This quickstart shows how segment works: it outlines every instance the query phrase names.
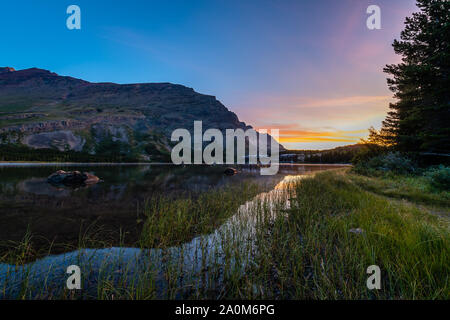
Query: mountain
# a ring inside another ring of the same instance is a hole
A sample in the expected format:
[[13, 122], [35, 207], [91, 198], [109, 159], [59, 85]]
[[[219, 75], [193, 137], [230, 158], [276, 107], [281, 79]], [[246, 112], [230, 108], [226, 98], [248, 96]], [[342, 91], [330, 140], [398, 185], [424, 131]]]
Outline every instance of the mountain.
[[34, 149], [48, 148], [63, 151], [77, 151], [93, 155], [115, 155], [120, 154], [124, 157], [142, 160], [159, 160], [168, 158], [172, 145], [170, 138], [173, 129], [185, 128], [192, 132], [194, 120], [202, 120], [204, 130], [209, 128], [228, 129], [247, 129], [252, 127], [240, 121], [235, 113], [231, 112], [213, 96], [201, 94], [185, 86], [168, 83], [147, 83], [133, 84], [93, 83], [67, 76], [61, 76], [50, 71], [36, 68], [26, 69], [17, 71], [10, 67], [0, 68], [0, 143], [24, 145]]

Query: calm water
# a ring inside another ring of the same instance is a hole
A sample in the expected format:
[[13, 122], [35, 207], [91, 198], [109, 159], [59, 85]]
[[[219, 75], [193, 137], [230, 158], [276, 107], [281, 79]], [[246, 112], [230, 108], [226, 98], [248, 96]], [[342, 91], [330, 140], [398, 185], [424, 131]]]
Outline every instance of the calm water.
[[[89, 283], [94, 282], [100, 271], [106, 268], [116, 272], [125, 269], [135, 275], [140, 273], [139, 268], [149, 269], [149, 263], [156, 270], [162, 270], [162, 256], [168, 253], [177, 255], [178, 262], [185, 266], [185, 272], [192, 276], [201, 268], [196, 261], [207, 251], [212, 249], [210, 243], [220, 243], [227, 240], [220, 238], [231, 228], [246, 226], [244, 230], [238, 231], [241, 238], [232, 241], [247, 241], [251, 236], [253, 224], [248, 213], [262, 198], [269, 199], [275, 197], [279, 200], [285, 182], [293, 178], [306, 175], [317, 171], [338, 167], [325, 165], [283, 165], [276, 176], [260, 176], [258, 168], [243, 167], [237, 175], [229, 177], [223, 174], [224, 167], [155, 165], [106, 165], [60, 166], [25, 166], [0, 166], [0, 244], [6, 244], [12, 241], [21, 241], [28, 230], [33, 236], [34, 245], [48, 247], [50, 242], [55, 243], [46, 256], [22, 266], [15, 266], [0, 262], [0, 288], [5, 287], [3, 297], [12, 297], [16, 294], [25, 274], [33, 274], [32, 278], [37, 288], [45, 280], [49, 288], [64, 280], [66, 267], [72, 264], [84, 266], [89, 265]], [[139, 235], [140, 227], [138, 216], [146, 200], [161, 193], [171, 197], [182, 197], [189, 193], [196, 195], [215, 189], [241, 184], [247, 182], [255, 182], [264, 186], [265, 191], [251, 200], [241, 204], [240, 209], [212, 234], [195, 236], [189, 241], [179, 246], [162, 251], [158, 248], [143, 250], [132, 247]], [[100, 177], [104, 181], [95, 185], [80, 188], [56, 187], [47, 183], [47, 178], [52, 172], [61, 169], [87, 171]], [[60, 243], [76, 245], [79, 240], [80, 232], [87, 232], [95, 226], [96, 235], [101, 237], [103, 231], [108, 239], [115, 239], [114, 247], [120, 244], [122, 248], [95, 248], [72, 251], [66, 247], [56, 245]], [[216, 264], [219, 255], [206, 252], [208, 257], [215, 256]], [[285, 206], [289, 205], [287, 200], [281, 198]], [[49, 294], [40, 292], [41, 297]], [[215, 252], [221, 251], [216, 245]], [[161, 282], [157, 287], [163, 288]], [[120, 237], [126, 233], [125, 239]]]

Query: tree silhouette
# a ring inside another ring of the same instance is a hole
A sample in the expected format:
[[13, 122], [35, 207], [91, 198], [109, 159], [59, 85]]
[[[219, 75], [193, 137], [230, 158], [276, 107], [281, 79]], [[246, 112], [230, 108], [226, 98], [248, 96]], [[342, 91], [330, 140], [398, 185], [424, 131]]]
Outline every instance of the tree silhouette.
[[394, 40], [393, 45], [395, 52], [402, 56], [402, 61], [398, 64], [387, 65], [383, 70], [391, 76], [387, 80], [388, 86], [392, 90], [397, 101], [389, 105], [391, 110], [384, 121], [380, 132], [372, 131], [369, 139], [376, 140], [385, 145], [394, 145], [397, 150], [411, 152], [450, 153], [449, 116], [450, 96], [450, 0], [417, 0], [417, 5], [420, 11], [405, 19], [405, 28], [401, 33], [401, 40]]

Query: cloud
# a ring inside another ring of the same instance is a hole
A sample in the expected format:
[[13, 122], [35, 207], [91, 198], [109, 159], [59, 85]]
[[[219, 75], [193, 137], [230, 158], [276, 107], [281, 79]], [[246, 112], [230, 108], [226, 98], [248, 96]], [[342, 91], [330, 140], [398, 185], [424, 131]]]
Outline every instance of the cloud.
[[386, 114], [389, 103], [393, 100], [388, 96], [346, 96], [348, 97], [326, 98], [309, 98], [287, 97], [263, 97], [247, 102], [239, 108], [239, 116], [245, 120], [251, 122], [256, 127], [272, 126], [276, 124], [284, 126], [288, 123], [294, 123], [298, 126], [319, 127], [325, 127], [361, 129], [357, 124], [367, 126], [367, 119], [378, 119]]
[[357, 138], [352, 139], [340, 138], [317, 137], [280, 137], [279, 142], [278, 140], [279, 143], [290, 142], [300, 143], [307, 142], [321, 142], [325, 141], [330, 142], [342, 142], [355, 143], [359, 141], [361, 139], [355, 139]]
[[[367, 129], [355, 130], [330, 130], [326, 131], [324, 130], [304, 129], [300, 128], [294, 124], [286, 124], [283, 129], [275, 126], [271, 126], [270, 129], [275, 129], [280, 129], [279, 133], [279, 137], [278, 141], [281, 143], [304, 142], [321, 142], [325, 141], [332, 142], [345, 142], [354, 143], [358, 142], [361, 138], [366, 136], [368, 131]], [[268, 129], [270, 128], [264, 127], [266, 128], [256, 128], [256, 130], [264, 129]]]

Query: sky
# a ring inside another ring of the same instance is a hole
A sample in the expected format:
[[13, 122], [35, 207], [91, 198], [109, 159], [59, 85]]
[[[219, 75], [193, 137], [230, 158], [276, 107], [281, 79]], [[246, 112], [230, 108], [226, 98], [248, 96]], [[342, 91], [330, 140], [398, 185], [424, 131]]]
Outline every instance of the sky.
[[[399, 37], [406, 16], [417, 10], [414, 0], [278, 0], [138, 1], [103, 1], [65, 0], [27, 1], [1, 1], [0, 33], [1, 37], [0, 66], [10, 66], [17, 70], [36, 67], [94, 82], [138, 83], [143, 82], [170, 82], [188, 86], [200, 93], [213, 95], [242, 120], [258, 129], [280, 128], [280, 142], [289, 149], [324, 149], [356, 143], [367, 134], [369, 126], [379, 128], [392, 101], [392, 93], [387, 89], [386, 76], [382, 71], [384, 65], [400, 62], [391, 45], [393, 40]], [[67, 7], [74, 4], [81, 8], [81, 30], [70, 30], [66, 27]], [[365, 12], [369, 5], [378, 5], [381, 10], [381, 30], [369, 30], [365, 24], [369, 15]]]

